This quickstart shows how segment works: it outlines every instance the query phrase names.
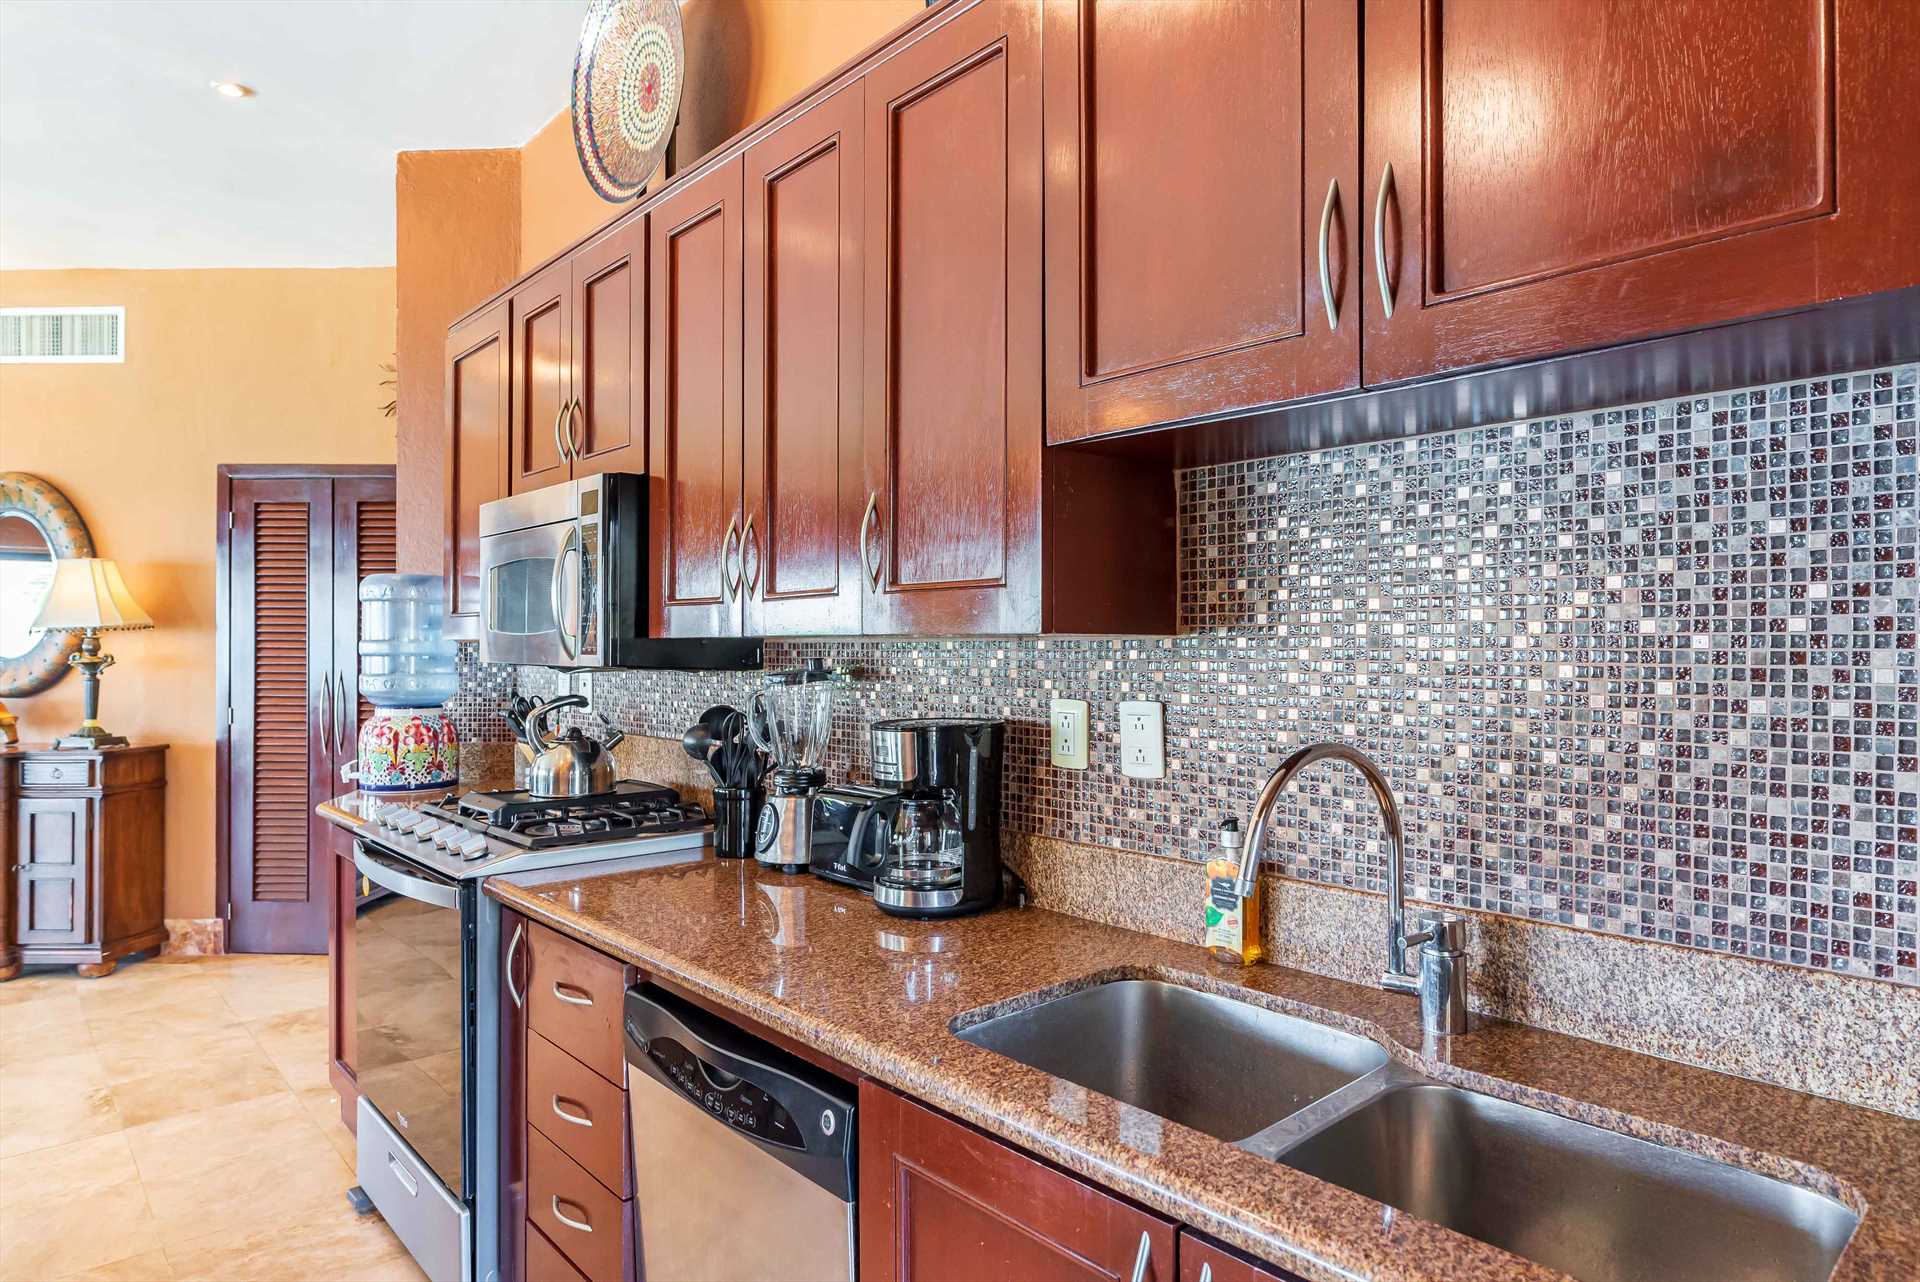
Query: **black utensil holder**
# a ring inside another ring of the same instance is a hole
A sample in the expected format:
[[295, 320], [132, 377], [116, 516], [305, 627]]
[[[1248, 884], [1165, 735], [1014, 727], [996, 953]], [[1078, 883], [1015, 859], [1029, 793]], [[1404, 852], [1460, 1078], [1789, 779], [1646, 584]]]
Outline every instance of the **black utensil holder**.
[[761, 798], [761, 790], [757, 788], [722, 787], [714, 788], [714, 846], [716, 858], [747, 859], [753, 856], [756, 825]]

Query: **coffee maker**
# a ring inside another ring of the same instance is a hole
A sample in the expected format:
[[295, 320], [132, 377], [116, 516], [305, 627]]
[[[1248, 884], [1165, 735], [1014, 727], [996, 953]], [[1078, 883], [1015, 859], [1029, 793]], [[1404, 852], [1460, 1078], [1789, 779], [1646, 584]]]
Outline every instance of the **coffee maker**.
[[980, 719], [909, 718], [874, 722], [869, 731], [874, 784], [894, 794], [885, 858], [873, 882], [873, 901], [888, 913], [902, 917], [933, 918], [956, 916], [988, 908], [998, 900], [1001, 878], [999, 827], [1004, 722]]

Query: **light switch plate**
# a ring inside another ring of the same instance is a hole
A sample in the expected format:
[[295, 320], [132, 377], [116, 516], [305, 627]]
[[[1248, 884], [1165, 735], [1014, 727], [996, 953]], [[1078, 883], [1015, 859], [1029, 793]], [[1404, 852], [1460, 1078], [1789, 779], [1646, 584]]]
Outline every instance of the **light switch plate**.
[[1050, 752], [1052, 765], [1058, 768], [1084, 770], [1088, 768], [1088, 740], [1089, 706], [1086, 700], [1054, 698], [1050, 706]]
[[1133, 778], [1156, 779], [1165, 777], [1164, 712], [1162, 703], [1150, 701], [1122, 701], [1118, 705], [1122, 775]]

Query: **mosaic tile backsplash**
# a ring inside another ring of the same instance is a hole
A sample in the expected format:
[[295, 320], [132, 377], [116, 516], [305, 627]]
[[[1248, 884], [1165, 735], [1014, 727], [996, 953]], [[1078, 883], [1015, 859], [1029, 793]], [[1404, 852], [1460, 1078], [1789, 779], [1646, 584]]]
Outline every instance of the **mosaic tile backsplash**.
[[[1244, 816], [1264, 775], [1287, 749], [1322, 738], [1355, 742], [1385, 766], [1402, 800], [1413, 894], [1425, 900], [1918, 985], [1920, 774], [1920, 549], [1916, 545], [1916, 365], [1180, 472], [1181, 635], [1172, 638], [770, 641], [769, 668], [819, 656], [851, 675], [836, 717], [831, 770], [863, 778], [867, 722], [901, 714], [993, 715], [1010, 721], [1006, 825], [1062, 840], [1202, 859], [1222, 817]], [[1345, 767], [1327, 765], [1282, 804], [1265, 856], [1297, 879], [1380, 889], [1385, 856], [1370, 798]], [[594, 703], [626, 729], [675, 738], [711, 702], [740, 703], [758, 683], [751, 674], [613, 673], [593, 676]], [[1130, 697], [1166, 703], [1167, 778], [1140, 782], [1119, 773], [1115, 702]], [[1090, 769], [1057, 771], [1047, 762], [1045, 713], [1055, 695], [1091, 701]], [[523, 668], [521, 688], [545, 696], [553, 675]]]

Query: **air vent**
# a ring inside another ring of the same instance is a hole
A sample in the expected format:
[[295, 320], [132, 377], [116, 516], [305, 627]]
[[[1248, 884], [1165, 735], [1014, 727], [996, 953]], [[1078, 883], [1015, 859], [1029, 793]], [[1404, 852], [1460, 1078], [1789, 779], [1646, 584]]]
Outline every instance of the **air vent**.
[[0, 308], [0, 363], [120, 363], [124, 361], [124, 306], [49, 308]]

